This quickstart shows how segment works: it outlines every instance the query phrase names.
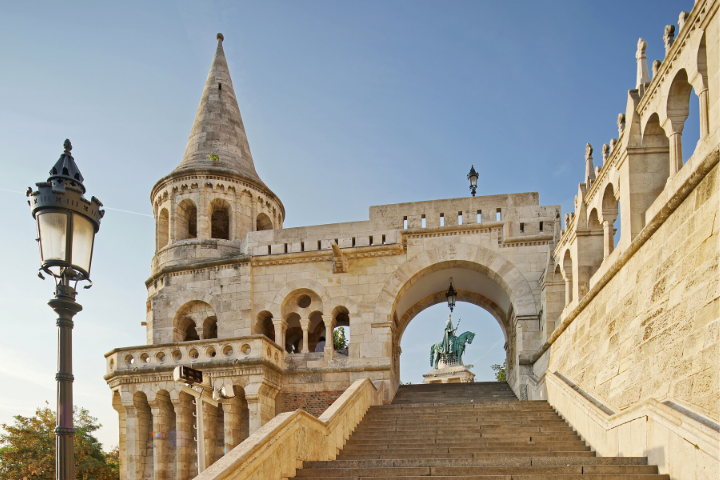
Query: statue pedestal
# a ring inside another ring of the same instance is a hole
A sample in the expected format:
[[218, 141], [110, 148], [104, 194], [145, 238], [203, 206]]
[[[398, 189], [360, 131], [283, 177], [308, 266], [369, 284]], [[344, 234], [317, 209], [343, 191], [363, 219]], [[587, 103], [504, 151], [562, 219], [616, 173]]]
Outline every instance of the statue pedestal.
[[451, 366], [443, 368], [435, 369], [423, 375], [424, 379], [422, 384], [445, 383], [473, 383], [475, 375], [468, 369], [464, 366]]

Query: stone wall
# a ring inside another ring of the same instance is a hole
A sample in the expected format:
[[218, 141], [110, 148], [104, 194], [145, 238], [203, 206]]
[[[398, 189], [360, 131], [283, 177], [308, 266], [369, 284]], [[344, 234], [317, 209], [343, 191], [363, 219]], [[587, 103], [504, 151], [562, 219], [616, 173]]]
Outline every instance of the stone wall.
[[343, 394], [344, 390], [336, 391], [300, 392], [282, 392], [276, 396], [276, 415], [286, 412], [292, 412], [299, 409], [302, 409], [314, 416], [318, 417], [336, 400]]

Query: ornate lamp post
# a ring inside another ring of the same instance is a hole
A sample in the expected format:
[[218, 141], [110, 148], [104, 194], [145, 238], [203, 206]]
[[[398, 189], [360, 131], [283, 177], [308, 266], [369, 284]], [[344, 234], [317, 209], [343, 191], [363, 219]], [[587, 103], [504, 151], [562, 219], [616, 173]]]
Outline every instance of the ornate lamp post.
[[456, 302], [457, 294], [453, 286], [452, 280], [452, 276], [450, 279], [450, 283], [448, 291], [445, 293], [448, 303], [448, 305], [452, 313]]
[[475, 194], [476, 196], [477, 182], [479, 176], [478, 174], [474, 169], [474, 165], [473, 165], [468, 175], [467, 176], [469, 182], [469, 186], [471, 193], [474, 198]]
[[42, 272], [53, 277], [55, 281], [55, 297], [47, 303], [57, 313], [58, 339], [57, 400], [56, 443], [56, 480], [75, 480], [74, 455], [72, 345], [73, 316], [83, 309], [75, 300], [77, 284], [81, 281], [89, 281], [86, 289], [93, 285], [89, 277], [95, 235], [99, 229], [100, 221], [104, 214], [101, 202], [94, 197], [89, 201], [84, 198], [85, 189], [82, 176], [70, 153], [72, 146], [69, 140], [65, 140], [63, 153], [50, 172], [50, 176], [46, 182], [37, 183], [37, 192], [29, 187], [26, 193], [33, 216], [36, 220], [42, 265], [38, 273], [39, 278], [44, 279]]

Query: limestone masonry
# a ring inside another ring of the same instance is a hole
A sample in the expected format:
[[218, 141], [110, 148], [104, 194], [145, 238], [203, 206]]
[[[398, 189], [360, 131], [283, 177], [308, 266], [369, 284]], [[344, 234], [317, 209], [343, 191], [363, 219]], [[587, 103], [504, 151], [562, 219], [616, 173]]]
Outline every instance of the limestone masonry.
[[[588, 143], [573, 212], [563, 214], [559, 205], [541, 205], [538, 193], [532, 192], [372, 206], [366, 221], [283, 229], [285, 209], [280, 199], [257, 175], [220, 36], [182, 161], [154, 185], [150, 197], [156, 222], [156, 249], [147, 286], [147, 345], [117, 348], [106, 354], [107, 380], [120, 421], [121, 479], [189, 479], [198, 475], [192, 398], [171, 378], [174, 367], [185, 364], [201, 370], [232, 397], [204, 410], [205, 464], [215, 463], [255, 432], [254, 443], [271, 434], [260, 428], [279, 414], [302, 408], [318, 417], [331, 405], [356, 426], [365, 410], [348, 413], [339, 406], [349, 401], [349, 387], [362, 378], [372, 380], [382, 403], [390, 404], [399, 388], [401, 343], [404, 330], [419, 312], [444, 300], [450, 276], [458, 292], [458, 300], [475, 304], [491, 312], [505, 334], [509, 386], [519, 400], [547, 400], [599, 456], [643, 457], [673, 479], [718, 478], [720, 417], [719, 274], [720, 25], [717, 0], [697, 0], [691, 12], [681, 12], [677, 28], [665, 28], [665, 58], [648, 69], [644, 39], [637, 44], [637, 80], [618, 119], [618, 137], [602, 147], [600, 160]], [[691, 100], [699, 106], [700, 138], [691, 157], [683, 159], [682, 138]], [[351, 340], [347, 354], [335, 352], [330, 341], [316, 352], [321, 336], [330, 339], [336, 326], [350, 326]], [[370, 392], [364, 401], [351, 400], [366, 409], [375, 403]]]

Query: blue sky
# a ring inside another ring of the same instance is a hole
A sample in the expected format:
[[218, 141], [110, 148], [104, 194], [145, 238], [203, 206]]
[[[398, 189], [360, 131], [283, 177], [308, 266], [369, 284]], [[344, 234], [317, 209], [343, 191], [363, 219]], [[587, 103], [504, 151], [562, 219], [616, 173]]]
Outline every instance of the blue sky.
[[[479, 194], [538, 191], [542, 204], [559, 204], [568, 212], [583, 176], [585, 143], [594, 144], [598, 163], [602, 144], [617, 136], [616, 115], [625, 110], [628, 89], [635, 88], [635, 52], [638, 36], [648, 40], [648, 62], [663, 58], [662, 29], [692, 7], [692, 0], [507, 2], [474, 1], [252, 2], [209, 1], [153, 2], [4, 2], [0, 19], [0, 146], [4, 179], [0, 192], [5, 215], [0, 243], [4, 255], [0, 287], [0, 384], [0, 422], [8, 422], [14, 414], [28, 415], [47, 400], [54, 405], [56, 332], [53, 313], [46, 305], [53, 287], [34, 276], [39, 263], [33, 221], [21, 191], [45, 177], [61, 152], [63, 139], [70, 138], [89, 193], [109, 207], [97, 239], [93, 270], [94, 288], [78, 296], [85, 309], [75, 319], [75, 399], [103, 422], [100, 438], [108, 447], [117, 443], [117, 420], [104, 379], [103, 354], [115, 347], [144, 344], [145, 287], [154, 245], [149, 193], [152, 185], [180, 162], [220, 31], [225, 35], [224, 47], [259, 175], [283, 200], [287, 211], [286, 227], [367, 219], [370, 205], [466, 196], [470, 164], [480, 173]], [[416, 317], [403, 339], [402, 380], [420, 382], [427, 365], [429, 344], [439, 340], [448, 307], [439, 304]], [[464, 326], [479, 333], [465, 360], [476, 365], [478, 380], [493, 379], [488, 365], [503, 361], [502, 334], [494, 319], [477, 307], [460, 306]]]

